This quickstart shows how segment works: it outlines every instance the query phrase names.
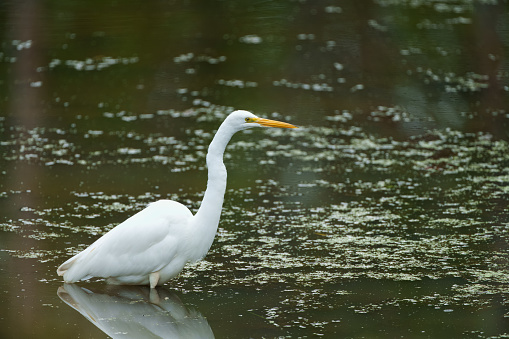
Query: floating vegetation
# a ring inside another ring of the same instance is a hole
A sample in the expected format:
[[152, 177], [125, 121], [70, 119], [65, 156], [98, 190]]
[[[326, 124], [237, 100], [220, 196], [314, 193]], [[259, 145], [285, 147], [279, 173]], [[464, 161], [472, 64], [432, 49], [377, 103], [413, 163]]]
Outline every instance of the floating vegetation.
[[325, 117], [326, 120], [333, 121], [337, 121], [345, 123], [346, 122], [350, 120], [352, 120], [353, 116], [349, 111], [345, 110], [343, 110], [340, 114], [339, 111], [336, 111], [334, 116], [329, 116]]
[[252, 34], [253, 35], [246, 35], [239, 38], [239, 41], [246, 44], [260, 44], [264, 41], [263, 40], [260, 36]]
[[404, 122], [408, 122], [411, 120], [408, 112], [407, 112], [399, 106], [395, 107], [390, 107], [378, 106], [376, 110], [372, 111], [368, 119], [372, 119], [374, 121], [379, 121], [383, 119], [389, 119], [395, 122], [403, 121]]
[[179, 55], [179, 56], [173, 58], [174, 63], [178, 64], [182, 63], [197, 62], [205, 62], [211, 64], [217, 64], [223, 62], [227, 60], [226, 56], [212, 57], [213, 56], [203, 55], [195, 55], [194, 53], [190, 52], [188, 53]]
[[49, 65], [49, 69], [53, 69], [59, 66], [66, 66], [74, 69], [80, 71], [86, 71], [101, 70], [105, 69], [114, 65], [127, 65], [140, 62], [138, 57], [133, 57], [115, 58], [111, 57], [101, 56], [102, 57], [89, 58], [82, 60], [66, 60], [54, 59], [50, 61]]
[[273, 85], [277, 87], [285, 87], [294, 89], [298, 89], [309, 90], [319, 92], [331, 92], [333, 91], [333, 87], [328, 84], [324, 83], [297, 83], [291, 82], [285, 79], [281, 79], [273, 82]]
[[[376, 0], [375, 2], [379, 5], [383, 7], [394, 6], [403, 6], [407, 7], [416, 8], [427, 7], [432, 9], [438, 13], [453, 13], [458, 14], [466, 12], [470, 12], [473, 8], [473, 1], [468, 0], [466, 1], [456, 1], [452, 3], [449, 3], [445, 1], [436, 1], [414, 0]], [[487, 3], [492, 4], [496, 3], [496, 0], [486, 0]]]
[[[0, 44], [0, 65], [5, 76], [0, 82], [5, 94], [0, 121], [2, 166], [0, 192], [4, 295], [9, 302], [4, 332], [22, 337], [44, 336], [61, 317], [58, 301], [53, 298], [62, 278], [55, 276], [56, 266], [153, 201], [167, 199], [177, 200], [196, 212], [206, 187], [206, 149], [222, 119], [237, 106], [249, 105], [261, 116], [290, 122], [300, 127], [293, 131], [260, 129], [235, 135], [224, 155], [229, 178], [220, 225], [214, 244], [204, 260], [192, 265], [164, 288], [180, 290], [204, 311], [218, 337], [247, 336], [270, 337], [507, 337], [509, 265], [509, 158], [507, 94], [509, 90], [507, 63], [507, 15], [504, 2], [493, 0], [377, 0], [363, 7], [342, 1], [341, 6], [307, 1], [253, 3], [244, 8], [233, 2], [222, 2], [212, 16], [183, 1], [142, 8], [154, 15], [141, 15], [137, 6], [111, 6], [98, 17], [83, 7], [74, 14], [72, 4], [57, 10], [51, 23], [34, 20], [45, 31]], [[62, 336], [75, 334], [74, 319], [65, 318]], [[50, 326], [42, 328], [15, 325], [18, 318]], [[241, 323], [245, 333], [225, 332], [228, 323]], [[15, 6], [7, 6], [3, 18], [18, 18]], [[37, 12], [49, 19], [53, 9], [47, 8]]]
[[247, 88], [252, 87], [256, 87], [259, 85], [255, 82], [251, 81], [246, 81], [235, 79], [237, 80], [228, 80], [220, 79], [216, 82], [220, 85], [222, 85], [230, 87]]
[[325, 12], [331, 14], [337, 14], [342, 13], [342, 8], [338, 6], [326, 6], [325, 8]]
[[31, 40], [22, 41], [20, 40], [13, 40], [12, 43], [13, 47], [14, 45], [18, 51], [25, 49], [29, 49], [32, 45], [33, 41]]
[[419, 66], [416, 71], [425, 75], [425, 83], [436, 82], [443, 83], [447, 92], [476, 92], [488, 88], [488, 83], [489, 77], [486, 75], [482, 75], [471, 72], [468, 73], [463, 76], [459, 76], [451, 72], [435, 72], [430, 69], [425, 70]]

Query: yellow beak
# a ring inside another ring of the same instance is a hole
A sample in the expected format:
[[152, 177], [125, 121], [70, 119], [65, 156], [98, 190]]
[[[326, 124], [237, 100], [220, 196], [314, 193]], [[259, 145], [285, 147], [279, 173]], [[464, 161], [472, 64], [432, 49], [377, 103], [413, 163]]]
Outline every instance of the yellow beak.
[[299, 128], [291, 124], [283, 122], [273, 120], [261, 118], [259, 118], [253, 121], [254, 122], [255, 122], [261, 125], [261, 126], [268, 127], [287, 128]]

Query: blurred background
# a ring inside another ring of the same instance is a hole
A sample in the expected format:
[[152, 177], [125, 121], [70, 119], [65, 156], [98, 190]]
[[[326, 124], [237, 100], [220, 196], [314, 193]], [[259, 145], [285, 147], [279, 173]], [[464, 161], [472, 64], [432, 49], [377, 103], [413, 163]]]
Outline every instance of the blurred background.
[[[237, 1], [65, 1], [7, 0], [0, 3], [0, 265], [0, 287], [5, 301], [0, 312], [0, 337], [67, 337], [98, 338], [131, 333], [132, 328], [108, 332], [96, 319], [126, 319], [133, 327], [139, 317], [133, 310], [87, 318], [70, 307], [93, 314], [92, 301], [132, 304], [132, 300], [150, 305], [158, 304], [141, 292], [109, 291], [102, 281], [81, 284], [88, 292], [63, 286], [55, 271], [61, 262], [152, 201], [167, 197], [181, 202], [196, 212], [206, 185], [205, 153], [216, 129], [229, 112], [237, 108], [300, 126], [296, 131], [253, 130], [234, 136], [224, 158], [230, 176], [219, 232], [209, 255], [162, 289], [161, 296], [176, 293], [179, 304], [210, 330], [194, 336], [238, 337], [502, 337], [509, 334], [509, 273], [507, 247], [509, 181], [509, 12], [507, 0]], [[182, 324], [178, 317], [171, 317], [172, 303], [159, 319], [160, 323]]]

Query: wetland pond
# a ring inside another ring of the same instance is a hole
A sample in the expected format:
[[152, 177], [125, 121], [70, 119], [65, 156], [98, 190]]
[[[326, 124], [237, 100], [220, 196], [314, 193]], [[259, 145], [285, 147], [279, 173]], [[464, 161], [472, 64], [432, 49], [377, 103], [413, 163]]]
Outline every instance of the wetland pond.
[[[0, 289], [3, 301], [0, 316], [0, 338], [398, 338], [506, 338], [509, 334], [509, 61], [509, 13], [507, 1], [400, 1], [133, 1], [121, 2], [79, 1], [4, 1], [0, 6], [0, 209]], [[100, 279], [66, 286], [56, 274], [57, 266], [149, 203], [164, 197], [179, 201], [196, 212], [206, 185], [205, 154], [214, 133], [225, 116], [234, 109], [247, 109], [260, 116], [289, 122], [300, 127], [296, 130], [253, 130], [235, 135], [225, 153], [228, 183], [218, 234], [206, 259], [187, 267], [177, 278], [152, 292], [146, 287], [112, 287]]]

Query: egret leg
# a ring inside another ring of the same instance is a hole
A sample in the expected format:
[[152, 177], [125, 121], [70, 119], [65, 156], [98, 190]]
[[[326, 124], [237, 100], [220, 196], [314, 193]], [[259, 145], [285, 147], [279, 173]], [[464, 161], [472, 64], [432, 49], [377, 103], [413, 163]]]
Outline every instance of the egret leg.
[[149, 274], [150, 288], [152, 288], [152, 289], [156, 287], [160, 277], [159, 272], [153, 272]]

